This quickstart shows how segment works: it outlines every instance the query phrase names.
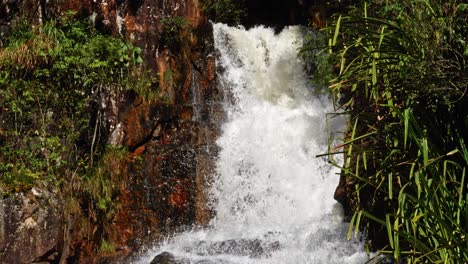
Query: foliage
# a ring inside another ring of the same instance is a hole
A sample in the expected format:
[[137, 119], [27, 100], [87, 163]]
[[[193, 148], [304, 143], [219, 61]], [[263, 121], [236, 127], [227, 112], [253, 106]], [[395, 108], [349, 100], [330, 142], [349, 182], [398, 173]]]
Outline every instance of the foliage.
[[[403, 260], [407, 263], [464, 263], [468, 258], [467, 222], [468, 216], [468, 194], [466, 188], [466, 170], [468, 166], [468, 153], [462, 137], [458, 137], [459, 145], [449, 152], [440, 153], [435, 150], [435, 144], [416, 120], [412, 110], [408, 108], [402, 111], [396, 107], [387, 105], [390, 112], [395, 115], [395, 119], [387, 125], [387, 130], [394, 130], [395, 135], [388, 135], [386, 141], [394, 141], [389, 145], [381, 146], [382, 150], [363, 148], [358, 137], [370, 138], [382, 132], [374, 131], [375, 135], [358, 135], [355, 128], [348, 142], [348, 159], [343, 169], [346, 176], [359, 180], [355, 185], [357, 190], [355, 194], [362, 202], [356, 206], [349, 229], [348, 238], [355, 228], [355, 235], [361, 227], [367, 232], [373, 232], [367, 220], [373, 221], [386, 229], [387, 243], [380, 253], [390, 254], [396, 261]], [[364, 202], [366, 196], [366, 188], [374, 193]], [[378, 152], [389, 151], [386, 155]], [[379, 207], [383, 208], [383, 212], [379, 212]], [[375, 234], [369, 234], [375, 239]], [[359, 121], [356, 116], [356, 125]]]
[[213, 18], [215, 22], [225, 23], [232, 25], [237, 25], [241, 24], [244, 19], [246, 18], [247, 14], [247, 10], [245, 4], [245, 0], [205, 0], [203, 3], [203, 9], [209, 16]]
[[[440, 3], [433, 1], [433, 7], [426, 1], [405, 1], [396, 3], [388, 3], [381, 7], [376, 4], [368, 8], [383, 9], [375, 14], [378, 18], [368, 17], [372, 14], [366, 11], [363, 17], [353, 16], [337, 18], [335, 30], [331, 43], [339, 53], [340, 77], [334, 88], [338, 90], [352, 90], [358, 88], [351, 85], [357, 84], [364, 87], [366, 97], [374, 101], [376, 105], [395, 97], [407, 99], [402, 102], [413, 107], [428, 101], [430, 107], [426, 109], [435, 112], [438, 106], [445, 107], [452, 107], [454, 102], [462, 96], [466, 87], [464, 76], [466, 41], [467, 28], [464, 22], [467, 13], [462, 11], [461, 4], [448, 2]], [[340, 33], [340, 24], [346, 26], [345, 33]], [[379, 17], [395, 17], [386, 20]], [[400, 89], [403, 85], [408, 89]], [[385, 86], [384, 91], [378, 89]], [[402, 80], [406, 83], [398, 83]]]
[[0, 173], [2, 176], [0, 185], [4, 185], [13, 191], [20, 191], [24, 188], [31, 188], [34, 184], [36, 180], [43, 179], [50, 179], [60, 172], [63, 172], [63, 168], [67, 163], [63, 157], [66, 152], [65, 147], [61, 144], [60, 139], [55, 135], [50, 137], [25, 137], [23, 142], [7, 142], [0, 148], [2, 152], [0, 167]]
[[300, 51], [300, 55], [305, 62], [306, 62], [307, 70], [311, 75], [310, 77], [310, 81], [314, 88], [316, 94], [331, 93], [326, 87], [335, 76], [333, 73], [333, 68], [330, 61], [331, 59], [330, 53], [326, 52], [327, 42], [326, 35], [320, 33], [310, 32], [305, 36], [303, 46]]
[[[468, 165], [468, 159], [465, 143], [468, 139], [467, 126], [468, 105], [466, 71], [468, 25], [467, 5], [458, 1], [440, 1], [436, 0], [410, 1], [372, 1], [333, 19], [332, 27], [325, 30], [329, 40], [330, 63], [335, 67], [335, 77], [329, 86], [334, 95], [341, 100], [341, 106], [349, 111], [352, 123], [346, 143], [346, 159], [341, 174], [354, 182], [351, 209], [355, 212], [352, 218], [348, 237], [354, 231], [364, 230], [371, 244], [384, 249], [380, 252], [391, 254], [396, 262], [417, 263], [464, 263], [468, 261], [468, 195], [465, 176]], [[311, 53], [313, 46], [305, 44], [304, 51]], [[381, 243], [376, 242], [383, 236], [387, 238]]]
[[[166, 97], [161, 93], [160, 88], [160, 84], [157, 76], [152, 75], [151, 71], [145, 71], [137, 73], [132, 73], [132, 78], [127, 79], [127, 81], [122, 85], [125, 87], [131, 87], [134, 92], [146, 99], [150, 101], [166, 102]], [[134, 79], [139, 79], [136, 83]]]
[[126, 161], [128, 152], [124, 147], [107, 146], [105, 152], [96, 166], [89, 170], [84, 180], [85, 192], [89, 196], [92, 201], [92, 204], [96, 206], [97, 212], [105, 219], [111, 219], [115, 210], [117, 205], [114, 200], [117, 195], [118, 195], [120, 186], [116, 186], [116, 183], [120, 182], [121, 175], [124, 170], [123, 168], [126, 164]]
[[172, 50], [180, 49], [181, 45], [184, 41], [184, 31], [189, 30], [189, 25], [187, 21], [184, 17], [178, 16], [173, 17], [169, 17], [161, 19], [162, 29], [162, 40], [164, 44]]
[[115, 245], [111, 243], [104, 239], [101, 239], [101, 246], [99, 251], [102, 253], [112, 253], [116, 251]]
[[96, 105], [103, 87], [117, 87], [121, 84], [128, 84], [130, 76], [129, 71], [132, 66], [141, 62], [140, 49], [120, 40], [100, 34], [83, 21], [77, 20], [70, 14], [57, 21], [50, 21], [38, 26], [19, 25], [5, 42], [4, 48], [0, 49], [0, 95], [2, 110], [0, 129], [0, 162], [0, 185], [7, 189], [19, 191], [28, 188], [38, 180], [48, 180], [59, 181], [68, 175], [87, 168], [86, 162], [96, 153], [95, 135], [93, 129], [99, 121], [99, 114]]

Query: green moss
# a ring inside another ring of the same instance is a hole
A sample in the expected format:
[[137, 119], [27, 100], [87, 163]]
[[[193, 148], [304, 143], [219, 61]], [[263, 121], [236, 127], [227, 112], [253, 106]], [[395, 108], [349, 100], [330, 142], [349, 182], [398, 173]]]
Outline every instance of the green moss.
[[112, 253], [116, 251], [114, 244], [102, 238], [100, 247], [99, 249], [100, 253]]

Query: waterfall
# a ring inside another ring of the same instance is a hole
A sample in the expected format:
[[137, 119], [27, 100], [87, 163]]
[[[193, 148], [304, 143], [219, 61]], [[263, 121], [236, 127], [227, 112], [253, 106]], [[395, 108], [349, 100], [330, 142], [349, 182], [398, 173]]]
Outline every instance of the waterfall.
[[317, 96], [308, 82], [303, 63], [296, 54], [301, 46], [304, 32], [300, 27], [289, 27], [277, 34], [270, 28], [258, 27], [247, 30], [215, 23], [214, 28], [215, 47], [219, 54], [218, 63], [220, 81], [227, 93], [225, 107], [227, 118], [222, 127], [222, 133], [217, 142], [220, 149], [216, 165], [216, 171], [210, 191], [210, 199], [215, 215], [208, 228], [179, 234], [153, 251], [140, 263], [149, 263], [152, 257], [164, 251], [170, 252], [184, 263], [263, 263], [267, 264], [336, 263], [365, 263], [367, 257], [359, 241], [346, 241], [346, 228], [342, 218], [342, 207], [332, 198], [339, 179], [339, 170], [331, 166], [325, 158], [316, 158], [316, 154], [326, 154], [330, 132], [343, 128], [345, 120], [337, 118], [326, 121], [327, 113], [333, 112], [332, 101], [326, 96]]

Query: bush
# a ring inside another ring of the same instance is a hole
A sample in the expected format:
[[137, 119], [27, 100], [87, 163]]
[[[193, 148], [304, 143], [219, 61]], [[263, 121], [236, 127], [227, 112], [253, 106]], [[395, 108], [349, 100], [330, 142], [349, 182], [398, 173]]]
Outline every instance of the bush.
[[162, 40], [164, 44], [172, 50], [177, 50], [181, 48], [181, 44], [185, 41], [183, 32], [188, 29], [189, 29], [189, 25], [187, 21], [184, 17], [176, 16], [174, 17], [169, 17], [161, 19], [162, 29]]
[[88, 160], [92, 160], [96, 150], [93, 129], [98, 119], [96, 106], [103, 86], [118, 87], [129, 82], [131, 66], [141, 62], [140, 49], [118, 39], [100, 34], [83, 21], [76, 20], [69, 15], [58, 21], [51, 21], [39, 26], [19, 25], [6, 40], [4, 48], [0, 49], [0, 96], [3, 109], [0, 138], [1, 163], [0, 170], [0, 186], [10, 190], [20, 190], [28, 188], [38, 180], [59, 180], [72, 171], [78, 170], [77, 166], [81, 166], [83, 170]]
[[[342, 177], [353, 183], [348, 205], [353, 212], [349, 234], [363, 230], [372, 246], [382, 249], [382, 253], [391, 254], [396, 262], [417, 263], [464, 263], [468, 261], [468, 196], [465, 175], [468, 164], [466, 145], [468, 138], [466, 117], [468, 113], [466, 70], [468, 27], [466, 23], [468, 6], [460, 1], [440, 1], [436, 0], [416, 1], [391, 1], [374, 1], [334, 18], [331, 27], [325, 30], [330, 40], [326, 51], [330, 54], [330, 64], [334, 65], [335, 77], [328, 87], [350, 113], [351, 124], [346, 142], [346, 161], [342, 168]], [[310, 53], [314, 47], [306, 45], [303, 50]]]
[[210, 17], [216, 22], [225, 23], [231, 25], [237, 25], [241, 24], [243, 20], [247, 17], [247, 10], [245, 6], [245, 0], [205, 0], [203, 3], [203, 8], [205, 12]]

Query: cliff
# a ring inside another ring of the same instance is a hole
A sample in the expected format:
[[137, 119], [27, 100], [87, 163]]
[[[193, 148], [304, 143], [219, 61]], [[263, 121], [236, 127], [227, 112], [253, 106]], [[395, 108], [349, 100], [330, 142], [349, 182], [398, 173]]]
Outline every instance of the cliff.
[[[105, 156], [98, 159], [107, 163], [106, 184], [111, 186], [111, 210], [101, 208], [86, 184], [79, 180], [68, 180], [56, 189], [45, 183], [28, 190], [7, 195], [0, 201], [0, 257], [2, 263], [61, 262], [100, 262], [137, 251], [141, 247], [186, 226], [205, 224], [209, 218], [209, 212], [205, 207], [205, 195], [203, 186], [212, 171], [216, 148], [214, 143], [223, 114], [220, 105], [222, 95], [215, 85], [215, 64], [211, 36], [211, 25], [203, 14], [199, 0], [164, 1], [2, 1], [0, 7], [3, 28], [6, 34], [13, 30], [21, 18], [35, 24], [48, 20], [61, 17], [71, 10], [77, 18], [88, 17], [100, 32], [123, 38], [142, 49], [143, 63], [136, 72], [142, 76], [149, 75], [158, 80], [157, 100], [149, 99], [133, 90], [116, 90], [111, 87], [103, 87], [96, 104], [89, 109], [101, 115], [100, 128], [100, 144], [117, 146], [126, 150], [118, 159]], [[176, 17], [184, 25], [173, 32], [167, 28]]]

